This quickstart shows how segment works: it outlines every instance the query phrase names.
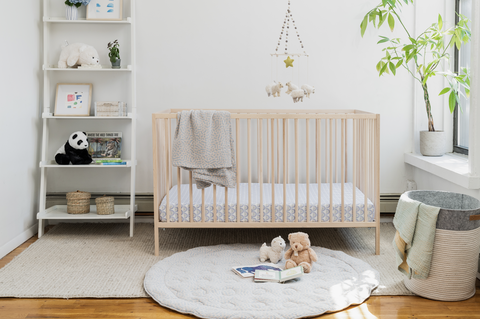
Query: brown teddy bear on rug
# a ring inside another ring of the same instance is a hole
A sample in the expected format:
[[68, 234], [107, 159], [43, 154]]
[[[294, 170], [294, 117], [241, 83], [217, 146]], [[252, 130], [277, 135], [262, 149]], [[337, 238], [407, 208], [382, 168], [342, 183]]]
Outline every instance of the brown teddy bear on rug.
[[288, 235], [288, 239], [290, 242], [290, 247], [285, 254], [286, 263], [285, 265], [285, 269], [292, 268], [298, 266], [302, 266], [305, 273], [310, 273], [312, 266], [311, 262], [316, 262], [318, 259], [316, 254], [314, 250], [310, 248], [311, 243], [310, 242], [308, 234], [301, 232], [291, 233]]

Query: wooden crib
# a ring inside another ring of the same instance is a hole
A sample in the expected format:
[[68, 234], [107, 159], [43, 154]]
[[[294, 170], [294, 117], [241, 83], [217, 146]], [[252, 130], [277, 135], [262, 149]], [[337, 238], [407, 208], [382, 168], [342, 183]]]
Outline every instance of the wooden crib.
[[199, 191], [192, 180], [192, 173], [172, 166], [172, 143], [177, 114], [185, 109], [171, 109], [152, 115], [153, 146], [155, 255], [159, 255], [159, 228], [313, 228], [336, 227], [375, 227], [375, 253], [380, 254], [380, 193], [379, 189], [380, 143], [380, 115], [356, 110], [259, 110], [254, 109], [230, 110], [232, 122], [232, 129], [236, 145], [237, 187], [226, 189], [214, 186]]

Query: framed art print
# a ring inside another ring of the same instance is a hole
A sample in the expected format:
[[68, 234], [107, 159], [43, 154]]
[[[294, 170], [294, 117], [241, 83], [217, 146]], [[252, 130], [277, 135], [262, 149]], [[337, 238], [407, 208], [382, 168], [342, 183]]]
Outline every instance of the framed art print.
[[92, 93], [92, 84], [84, 83], [59, 83], [56, 88], [55, 105], [54, 116], [90, 116], [90, 109]]
[[123, 18], [122, 13], [122, 9], [123, 5], [122, 0], [91, 0], [86, 9], [86, 20], [122, 20]]

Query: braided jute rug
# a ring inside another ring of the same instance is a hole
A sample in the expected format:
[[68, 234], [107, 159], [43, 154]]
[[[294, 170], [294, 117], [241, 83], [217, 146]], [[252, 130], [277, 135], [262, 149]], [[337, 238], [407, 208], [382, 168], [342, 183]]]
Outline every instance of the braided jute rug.
[[381, 254], [377, 256], [374, 252], [374, 229], [365, 228], [315, 229], [170, 229], [160, 230], [160, 257], [154, 257], [154, 230], [153, 223], [137, 223], [134, 236], [129, 238], [129, 224], [95, 223], [67, 223], [57, 225], [4, 267], [0, 271], [0, 297], [39, 298], [125, 298], [148, 297], [143, 287], [145, 274], [158, 261], [174, 254], [196, 247], [229, 244], [251, 244], [251, 247], [260, 247], [263, 242], [269, 243], [275, 237], [281, 235], [285, 240], [290, 232], [303, 231], [309, 234], [312, 245], [341, 251], [353, 257], [363, 260], [380, 273], [380, 283], [371, 295], [413, 295], [403, 285], [403, 275], [395, 268], [395, 256], [391, 244], [395, 231], [392, 223], [381, 223]]

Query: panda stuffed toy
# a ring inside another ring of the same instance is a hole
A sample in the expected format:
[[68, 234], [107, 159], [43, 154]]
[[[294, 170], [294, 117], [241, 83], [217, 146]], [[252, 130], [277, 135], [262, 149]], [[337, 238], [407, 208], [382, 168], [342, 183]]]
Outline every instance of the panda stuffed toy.
[[57, 164], [62, 165], [67, 165], [71, 162], [73, 165], [90, 164], [93, 162], [91, 156], [88, 152], [88, 144], [87, 137], [85, 132], [79, 131], [72, 133], [66, 143], [59, 148], [55, 155], [55, 160]]

